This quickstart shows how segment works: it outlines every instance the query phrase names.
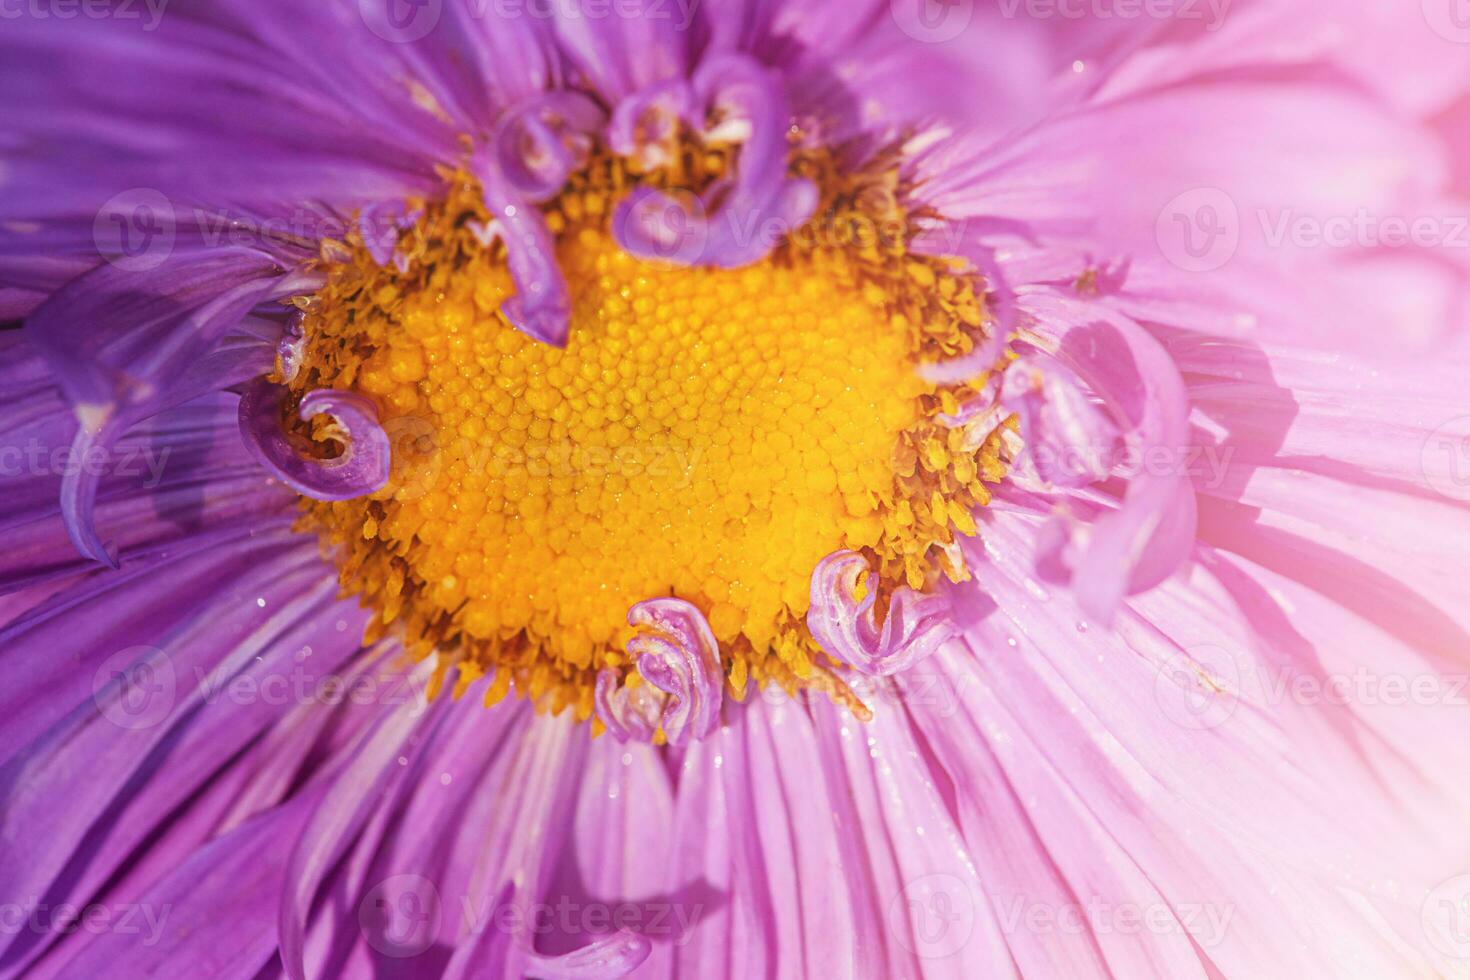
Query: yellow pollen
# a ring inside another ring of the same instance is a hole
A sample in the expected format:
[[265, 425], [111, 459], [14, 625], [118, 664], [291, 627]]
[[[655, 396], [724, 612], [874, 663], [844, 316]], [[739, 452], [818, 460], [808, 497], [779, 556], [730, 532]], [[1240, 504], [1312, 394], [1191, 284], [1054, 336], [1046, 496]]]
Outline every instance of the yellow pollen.
[[737, 270], [677, 267], [639, 260], [619, 248], [606, 225], [622, 174], [603, 161], [546, 209], [572, 299], [570, 341], [561, 351], [512, 329], [499, 310], [515, 292], [501, 246], [484, 247], [467, 225], [486, 221], [472, 183], [459, 174], [400, 247], [412, 260], [407, 273], [373, 264], [359, 242], [307, 308], [305, 358], [292, 388], [345, 387], [372, 397], [394, 448], [389, 486], [372, 497], [338, 503], [305, 502], [306, 521], [340, 565], [344, 587], [378, 611], [374, 633], [397, 627], [412, 654], [442, 653], [459, 668], [461, 685], [494, 671], [491, 701], [514, 689], [556, 711], [570, 704], [587, 718], [597, 671], [608, 667], [637, 684], [624, 650], [630, 605], [672, 594], [704, 612], [721, 651], [732, 696], [743, 697], [746, 680], [819, 688], [852, 703], [804, 626], [812, 569], [833, 550], [849, 549], [869, 555], [879, 593], [965, 575], [952, 539], [977, 531], [972, 513], [1003, 473], [997, 439], [976, 447], [937, 420], [975, 389], [935, 389], [914, 370], [921, 361], [968, 351], [984, 312], [972, 282], [937, 260], [877, 254], [875, 244], [786, 246], [759, 263]]

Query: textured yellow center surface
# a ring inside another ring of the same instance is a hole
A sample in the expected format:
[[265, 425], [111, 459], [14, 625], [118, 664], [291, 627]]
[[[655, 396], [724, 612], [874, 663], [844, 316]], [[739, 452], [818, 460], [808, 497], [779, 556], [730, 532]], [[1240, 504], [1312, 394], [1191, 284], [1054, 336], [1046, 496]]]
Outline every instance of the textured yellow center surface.
[[[909, 254], [905, 242], [789, 245], [743, 270], [687, 268], [640, 261], [616, 246], [605, 220], [628, 179], [613, 162], [594, 163], [546, 212], [573, 304], [569, 345], [562, 351], [531, 340], [508, 325], [500, 306], [515, 293], [502, 244], [485, 245], [477, 231], [489, 222], [474, 182], [458, 178], [398, 245], [407, 268], [380, 267], [355, 240], [326, 255], [327, 286], [305, 306], [306, 347], [292, 389], [345, 388], [371, 396], [394, 447], [389, 485], [371, 497], [335, 503], [304, 501], [305, 520], [340, 566], [343, 586], [377, 611], [373, 636], [394, 627], [415, 656], [439, 652], [463, 685], [493, 672], [487, 701], [514, 689], [554, 711], [572, 703], [587, 718], [597, 671], [611, 668], [623, 683], [639, 682], [625, 652], [629, 606], [667, 595], [690, 601], [705, 615], [716, 637], [731, 696], [743, 697], [747, 680], [845, 693], [804, 624], [813, 567], [834, 551], [850, 549], [868, 557], [879, 593], [966, 575], [954, 535], [976, 533], [972, 513], [1004, 471], [997, 444], [942, 422], [977, 390], [966, 384], [938, 390], [919, 379], [918, 363], [966, 354], [982, 328], [985, 309], [972, 281], [944, 262]], [[836, 223], [864, 218], [857, 188], [829, 179], [828, 213]], [[320, 425], [301, 434], [321, 440]]]
[[[759, 647], [771, 643], [783, 608], [804, 615], [811, 569], [834, 549], [870, 547], [882, 532], [875, 508], [892, 487], [892, 458], [901, 432], [917, 420], [920, 391], [904, 332], [892, 330], [886, 312], [839, 278], [767, 262], [736, 271], [666, 267], [641, 261], [620, 250], [605, 233], [586, 228], [560, 246], [560, 263], [573, 289], [571, 340], [562, 351], [516, 332], [494, 312], [514, 288], [499, 266], [453, 280], [447, 293], [407, 298], [401, 330], [364, 367], [358, 386], [390, 407], [388, 417], [419, 420], [438, 451], [430, 455], [400, 437], [393, 525], [413, 528], [417, 539], [409, 556], [435, 605], [459, 610], [470, 637], [491, 639], [530, 625], [552, 656], [586, 667], [595, 648], [621, 641], [629, 605], [653, 596], [678, 595], [703, 608], [722, 646], [742, 634]], [[418, 426], [390, 426], [390, 432], [419, 436]]]

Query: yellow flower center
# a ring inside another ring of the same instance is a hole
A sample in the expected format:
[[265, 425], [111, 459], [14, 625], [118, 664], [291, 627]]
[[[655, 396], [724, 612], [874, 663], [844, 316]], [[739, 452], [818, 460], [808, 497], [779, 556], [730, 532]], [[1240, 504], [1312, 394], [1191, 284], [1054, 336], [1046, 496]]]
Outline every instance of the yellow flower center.
[[337, 503], [306, 502], [307, 518], [341, 566], [344, 585], [377, 609], [379, 629], [395, 624], [416, 656], [438, 651], [458, 667], [461, 684], [493, 672], [492, 701], [512, 686], [556, 711], [569, 704], [588, 717], [596, 673], [608, 667], [637, 683], [626, 653], [628, 607], [661, 595], [686, 599], [704, 614], [717, 641], [732, 696], [742, 697], [747, 679], [843, 691], [804, 625], [813, 567], [842, 548], [869, 555], [879, 591], [965, 575], [952, 536], [975, 533], [971, 512], [1002, 472], [995, 441], [976, 446], [939, 420], [973, 389], [936, 389], [915, 371], [921, 362], [968, 351], [982, 326], [983, 307], [970, 280], [946, 263], [907, 254], [905, 242], [821, 242], [862, 213], [851, 185], [828, 189], [826, 234], [786, 244], [764, 261], [736, 270], [675, 266], [638, 260], [617, 246], [606, 221], [625, 177], [615, 164], [602, 160], [545, 209], [572, 298], [570, 341], [559, 351], [511, 328], [499, 309], [515, 292], [500, 244], [486, 246], [476, 230], [487, 221], [473, 183], [459, 174], [400, 244], [409, 271], [377, 267], [358, 243], [331, 263], [328, 285], [307, 307], [305, 356], [292, 388], [348, 388], [372, 397], [394, 447], [391, 482], [369, 498]]

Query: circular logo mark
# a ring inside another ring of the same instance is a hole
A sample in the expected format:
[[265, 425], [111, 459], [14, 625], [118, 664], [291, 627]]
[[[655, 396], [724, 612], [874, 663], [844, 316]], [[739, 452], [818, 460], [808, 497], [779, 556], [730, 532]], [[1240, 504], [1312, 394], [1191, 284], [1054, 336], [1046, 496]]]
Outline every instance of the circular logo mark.
[[890, 15], [902, 31], [911, 38], [924, 43], [944, 43], [957, 37], [969, 26], [974, 16], [975, 0], [889, 0]]
[[1233, 199], [1219, 188], [1198, 188], [1178, 195], [1163, 208], [1156, 222], [1156, 238], [1162, 254], [1172, 265], [1189, 272], [1208, 272], [1220, 269], [1232, 259], [1239, 248], [1241, 233], [1239, 210]]
[[1446, 956], [1463, 959], [1470, 958], [1470, 874], [1462, 874], [1443, 881], [1429, 892], [1420, 908], [1421, 927], [1432, 946]]
[[1442, 38], [1456, 44], [1470, 44], [1470, 0], [1420, 0], [1424, 18], [1432, 30]]
[[1237, 708], [1242, 673], [1239, 656], [1221, 647], [1209, 645], [1198, 645], [1187, 648], [1183, 653], [1161, 667], [1155, 679], [1154, 690], [1156, 700], [1168, 718], [1180, 727], [1196, 730], [1212, 729], [1225, 722]]
[[952, 956], [963, 948], [971, 938], [976, 920], [976, 905], [973, 889], [962, 879], [951, 874], [937, 873], [924, 876], [908, 883], [890, 903], [887, 912], [887, 926], [903, 946], [922, 958], [937, 959]]
[[142, 272], [158, 267], [170, 256], [176, 240], [176, 218], [171, 202], [159, 191], [148, 188], [135, 188], [117, 194], [102, 205], [94, 219], [93, 238], [99, 253], [109, 262], [129, 272]]
[[1429, 487], [1444, 497], [1459, 501], [1470, 501], [1470, 416], [1460, 416], [1442, 425], [1427, 437], [1421, 451], [1421, 470]]
[[438, 25], [442, 12], [443, 0], [358, 0], [360, 16], [371, 32], [384, 40], [394, 43], [412, 43], [428, 35]]
[[406, 873], [389, 877], [380, 882], [365, 895], [359, 907], [359, 925], [369, 946], [388, 957], [405, 958], [420, 955], [432, 945], [438, 933], [442, 912], [441, 897], [434, 883], [421, 875]]
[[94, 674], [92, 684], [93, 699], [103, 717], [116, 726], [129, 730], [145, 730], [162, 723], [172, 711], [176, 700], [177, 682], [174, 668], [164, 651], [154, 647], [136, 646], [118, 651], [103, 661]]
[[643, 259], [681, 265], [697, 265], [704, 258], [709, 238], [709, 218], [703, 203], [697, 195], [680, 192], [671, 196], [658, 192], [636, 193], [619, 207], [614, 219], [616, 239], [632, 254]]
[[389, 440], [391, 465], [391, 484], [397, 500], [416, 500], [432, 490], [438, 481], [441, 465], [441, 457], [437, 431], [427, 419], [414, 416], [404, 416], [385, 421], [382, 427]]

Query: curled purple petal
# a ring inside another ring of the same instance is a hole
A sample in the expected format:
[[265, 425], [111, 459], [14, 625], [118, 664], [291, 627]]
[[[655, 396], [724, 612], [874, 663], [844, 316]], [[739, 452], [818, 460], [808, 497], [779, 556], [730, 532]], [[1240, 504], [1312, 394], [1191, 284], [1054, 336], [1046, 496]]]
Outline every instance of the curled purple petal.
[[[637, 603], [629, 609], [628, 623], [642, 629], [626, 645], [640, 675], [660, 694], [637, 687], [614, 692], [611, 672], [605, 672], [598, 678], [597, 707], [599, 716], [619, 739], [652, 737], [653, 732], [643, 733], [653, 722], [662, 728], [668, 743], [676, 746], [708, 736], [718, 726], [723, 698], [723, 675], [717, 643], [705, 619], [696, 607], [681, 599], [661, 598]], [[640, 700], [646, 695], [653, 701]]]
[[610, 669], [604, 669], [598, 673], [595, 689], [595, 708], [597, 716], [607, 727], [610, 734], [620, 742], [651, 742], [658, 727], [663, 698], [662, 694], [644, 685], [619, 687], [617, 673]]
[[811, 634], [826, 653], [864, 674], [886, 676], [905, 671], [928, 656], [959, 631], [949, 615], [949, 603], [939, 596], [925, 595], [903, 586], [894, 592], [884, 624], [879, 630], [874, 614], [877, 591], [871, 588], [861, 600], [856, 598], [859, 581], [869, 570], [865, 557], [853, 551], [837, 551], [823, 559], [814, 570], [811, 583], [811, 604], [806, 621]]
[[400, 231], [390, 205], [372, 204], [364, 208], [358, 216], [357, 229], [365, 248], [379, 267], [386, 266], [391, 261], [397, 246]]
[[924, 380], [937, 385], [946, 385], [963, 383], [994, 369], [1005, 353], [1007, 334], [1005, 330], [992, 328], [992, 332], [976, 345], [975, 349], [969, 353], [943, 362], [919, 365], [919, 374]]
[[622, 928], [614, 933], [570, 953], [556, 956], [549, 956], [532, 953], [528, 958], [528, 975], [543, 980], [613, 980], [626, 976], [639, 967], [652, 952], [652, 943], [645, 937]]
[[513, 190], [530, 202], [540, 202], [550, 199], [562, 189], [570, 175], [584, 165], [591, 150], [594, 135], [603, 125], [607, 114], [587, 96], [573, 92], [554, 92], [528, 99], [515, 107], [503, 118], [494, 142], [495, 160], [500, 172]]
[[1054, 486], [1076, 488], [1104, 480], [1111, 471], [1120, 434], [1118, 428], [1086, 391], [1079, 377], [1065, 366], [1039, 354], [1027, 354], [1011, 365], [1006, 371], [1001, 392], [1001, 403], [1020, 417], [1027, 458], [1035, 466], [1037, 477]]
[[1164, 465], [1150, 464], [1131, 474], [1120, 504], [1087, 523], [1069, 518], [1051, 522], [1038, 554], [1038, 572], [1049, 580], [1070, 584], [1083, 611], [1100, 624], [1110, 623], [1123, 596], [1155, 587], [1187, 560], [1195, 539], [1197, 504], [1186, 466], [1173, 464], [1191, 447], [1188, 394], [1179, 370], [1166, 349], [1142, 326], [1117, 311], [1048, 290], [1040, 290], [1023, 297], [1038, 339], [1054, 348], [1053, 357], [1074, 372], [1094, 392], [1118, 425], [1125, 452], [1134, 459], [1164, 459]]
[[[101, 470], [91, 466], [68, 467], [64, 474], [60, 494], [60, 504], [64, 524], [73, 543], [82, 555], [114, 569], [120, 567], [117, 546], [104, 543], [96, 527], [95, 506]], [[114, 416], [94, 427], [83, 424], [74, 437], [70, 459], [86, 460], [97, 448], [110, 449], [127, 426]], [[85, 406], [79, 406], [79, 416], [86, 418]]]
[[390, 476], [391, 450], [388, 437], [378, 422], [376, 410], [370, 400], [354, 393], [330, 389], [318, 389], [307, 394], [301, 401], [300, 413], [303, 420], [326, 414], [336, 420], [336, 430], [332, 435], [343, 444], [342, 454], [329, 460], [300, 456], [284, 432], [282, 414], [288, 389], [261, 379], [249, 383], [242, 396], [239, 409], [240, 428], [247, 448], [258, 461], [296, 491], [314, 499], [329, 501], [347, 500], [373, 493], [385, 486]]
[[[763, 259], [784, 237], [811, 217], [819, 199], [817, 188], [808, 180], [787, 178], [791, 113], [780, 76], [743, 54], [725, 54], [706, 60], [691, 82], [696, 104], [713, 123], [702, 132], [706, 141], [739, 144], [740, 150], [733, 177], [708, 190], [698, 204], [646, 189], [620, 204], [614, 216], [614, 232], [623, 248], [640, 257], [679, 263], [735, 268]], [[650, 234], [643, 219], [653, 212], [680, 237], [680, 247], [672, 249], [660, 244], [671, 232]], [[645, 102], [661, 93], [648, 93]]]
[[651, 170], [671, 163], [681, 124], [695, 125], [695, 94], [684, 79], [675, 79], [653, 85], [622, 100], [615, 108], [607, 132], [608, 145], [615, 154], [632, 159], [644, 170]]
[[617, 205], [613, 225], [618, 242], [628, 252], [641, 258], [686, 266], [706, 265], [710, 232], [710, 223], [701, 199], [691, 194], [675, 197], [651, 187], [639, 187]]
[[568, 286], [557, 262], [554, 239], [541, 212], [513, 186], [493, 157], [487, 158], [482, 154], [476, 158], [475, 166], [483, 188], [485, 203], [494, 221], [487, 234], [501, 239], [505, 244], [508, 267], [517, 292], [502, 304], [502, 311], [512, 326], [536, 340], [558, 347], [566, 346], [570, 328], [571, 302]]

